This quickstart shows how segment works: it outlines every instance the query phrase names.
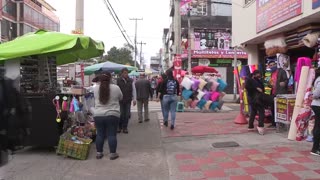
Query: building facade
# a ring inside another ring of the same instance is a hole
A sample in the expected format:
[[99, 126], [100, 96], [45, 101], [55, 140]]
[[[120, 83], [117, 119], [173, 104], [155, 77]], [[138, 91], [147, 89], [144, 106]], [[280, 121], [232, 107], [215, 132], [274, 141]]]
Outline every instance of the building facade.
[[233, 38], [232, 42], [233, 46], [238, 46], [245, 50], [248, 54], [248, 64], [264, 64], [269, 56], [266, 50], [269, 46], [264, 42], [280, 38], [284, 40], [284, 45], [287, 50], [285, 54], [289, 56], [292, 64], [295, 64], [298, 57], [305, 56], [311, 57], [315, 54], [315, 49], [306, 47], [301, 40], [308, 34], [315, 32], [319, 32], [320, 28], [320, 0], [284, 0], [280, 1], [276, 0], [240, 0], [232, 0], [232, 18]]
[[[189, 47], [191, 52], [191, 68], [200, 65], [213, 67], [218, 70], [223, 80], [225, 80], [229, 85], [225, 92], [229, 93], [233, 93], [234, 77], [232, 64], [235, 52], [232, 47], [232, 17], [231, 19], [232, 11], [231, 0], [171, 0], [170, 7], [170, 15], [172, 18], [172, 22], [167, 34], [163, 34], [166, 39], [165, 44], [168, 48], [170, 53], [168, 60], [164, 63], [166, 67], [171, 67], [175, 56], [180, 53], [182, 60], [182, 69], [187, 70], [189, 57], [188, 53]], [[245, 51], [238, 50], [236, 54], [239, 64], [247, 64], [247, 55]]]
[[0, 38], [0, 42], [3, 42], [11, 40], [26, 33], [33, 32], [39, 29], [44, 29], [52, 31], [60, 31], [60, 22], [58, 17], [54, 13], [55, 9], [49, 4], [44, 0], [0, 0], [0, 5], [1, 9], [0, 14], [0, 32], [1, 36]]

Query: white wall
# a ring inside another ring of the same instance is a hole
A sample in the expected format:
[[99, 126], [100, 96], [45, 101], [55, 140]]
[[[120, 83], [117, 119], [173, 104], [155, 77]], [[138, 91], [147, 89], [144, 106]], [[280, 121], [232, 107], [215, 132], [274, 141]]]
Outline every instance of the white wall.
[[[238, 46], [249, 41], [255, 39], [249, 43], [255, 44], [253, 43], [259, 43], [263, 42], [263, 39], [256, 39], [255, 38], [259, 37], [264, 38], [264, 36], [275, 34], [285, 30], [284, 28], [287, 28], [287, 30], [291, 30], [300, 26], [300, 24], [306, 23], [308, 21], [312, 21], [316, 22], [320, 20], [309, 17], [310, 15], [314, 15], [320, 11], [320, 7], [316, 9], [312, 10], [312, 0], [302, 0], [302, 14], [281, 23], [263, 31], [259, 33], [256, 33], [256, 1], [247, 7], [244, 7], [244, 0], [232, 0], [232, 28], [233, 36], [232, 46]], [[302, 19], [306, 21], [298, 21]]]

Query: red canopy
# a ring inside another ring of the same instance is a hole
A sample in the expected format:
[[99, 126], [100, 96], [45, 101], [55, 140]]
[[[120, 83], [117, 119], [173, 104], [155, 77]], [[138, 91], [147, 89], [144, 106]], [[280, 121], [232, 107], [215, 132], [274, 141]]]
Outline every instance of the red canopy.
[[218, 73], [218, 72], [215, 68], [206, 66], [196, 66], [192, 68], [192, 73], [202, 73], [200, 74], [207, 73]]

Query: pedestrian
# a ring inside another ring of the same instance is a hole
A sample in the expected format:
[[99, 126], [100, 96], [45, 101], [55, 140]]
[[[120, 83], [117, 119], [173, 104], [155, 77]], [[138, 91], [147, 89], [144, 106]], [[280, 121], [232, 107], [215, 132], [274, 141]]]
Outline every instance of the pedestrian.
[[119, 101], [122, 101], [123, 95], [120, 89], [117, 85], [112, 84], [112, 78], [110, 73], [106, 73], [101, 75], [100, 75], [96, 86], [93, 88], [95, 101], [95, 105], [92, 113], [94, 117], [95, 125], [97, 130], [96, 145], [97, 154], [95, 158], [100, 159], [104, 156], [103, 152], [103, 148], [105, 139], [105, 136], [107, 136], [110, 154], [110, 160], [117, 159], [119, 156], [116, 151], [117, 149], [117, 130], [120, 118], [120, 106]]
[[155, 93], [154, 93], [156, 89], [157, 85], [156, 77], [152, 77], [151, 82], [151, 88], [152, 90], [150, 95], [151, 99], [152, 102], [153, 98], [153, 97]]
[[320, 142], [320, 68], [317, 68], [315, 72], [315, 80], [313, 86], [314, 86], [313, 95], [313, 99], [311, 105], [311, 107], [313, 111], [315, 114], [315, 121], [313, 131], [313, 144], [312, 149], [310, 153], [313, 155], [320, 156], [320, 148], [319, 144]]
[[117, 84], [120, 88], [122, 93], [124, 96], [122, 100], [120, 102], [120, 110], [121, 114], [120, 119], [118, 131], [119, 134], [121, 131], [126, 134], [128, 133], [128, 124], [131, 111], [131, 104], [132, 102], [134, 107], [136, 104], [136, 91], [135, 86], [133, 81], [128, 75], [129, 72], [127, 68], [123, 68], [121, 71], [121, 75], [120, 76], [117, 80]]
[[[163, 101], [163, 97], [164, 93], [162, 91], [162, 93], [160, 92], [162, 88], [164, 80], [168, 77], [165, 76], [167, 75], [163, 73], [159, 79], [156, 90], [156, 94], [157, 96], [155, 97], [159, 97], [160, 105], [161, 105], [161, 109], [163, 117], [164, 117], [164, 112]], [[160, 93], [160, 97], [159, 95]]]
[[164, 118], [164, 124], [167, 128], [168, 124], [169, 111], [171, 114], [171, 124], [170, 128], [172, 131], [175, 127], [176, 112], [177, 100], [177, 95], [179, 95], [180, 91], [179, 83], [175, 78], [174, 80], [173, 71], [170, 69], [169, 68], [166, 72], [167, 77], [164, 81], [157, 99], [158, 103], [160, 100], [160, 96], [163, 95]]
[[136, 90], [137, 96], [137, 101], [138, 117], [139, 123], [141, 123], [143, 122], [142, 111], [142, 107], [144, 110], [144, 120], [145, 122], [150, 121], [149, 116], [149, 98], [152, 93], [151, 91], [152, 91], [151, 85], [149, 80], [147, 80], [145, 74], [141, 72], [140, 77], [135, 83]]
[[258, 113], [259, 117], [259, 123], [257, 128], [259, 133], [259, 134], [263, 135], [264, 133], [264, 124], [265, 112], [264, 105], [260, 103], [261, 102], [257, 100], [262, 96], [264, 92], [264, 88], [263, 84], [261, 80], [261, 74], [259, 70], [255, 70], [252, 74], [250, 78], [249, 76], [246, 80], [245, 86], [246, 90], [247, 90], [249, 103], [251, 107], [251, 109], [249, 121], [249, 125], [248, 129], [249, 131], [254, 130], [254, 120], [257, 113]]

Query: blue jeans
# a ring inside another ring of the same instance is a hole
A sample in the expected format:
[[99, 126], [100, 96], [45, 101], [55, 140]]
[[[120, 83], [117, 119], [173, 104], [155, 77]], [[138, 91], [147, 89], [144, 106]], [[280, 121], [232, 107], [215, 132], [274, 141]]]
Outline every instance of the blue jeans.
[[109, 148], [110, 153], [116, 153], [117, 145], [117, 136], [116, 138], [117, 133], [117, 129], [119, 121], [119, 117], [113, 116], [96, 116], [98, 117], [94, 117], [95, 124], [97, 131], [96, 144], [96, 148], [97, 152], [103, 152], [103, 148], [105, 139], [106, 134], [107, 136]]
[[164, 118], [164, 112], [163, 99], [161, 99], [160, 102], [162, 115]]
[[177, 100], [177, 96], [175, 95], [164, 95], [162, 102], [163, 100], [163, 107], [164, 111], [163, 112], [164, 118], [164, 122], [168, 121], [169, 113], [170, 111], [171, 115], [171, 125], [175, 125], [176, 113]]
[[120, 103], [120, 114], [121, 112], [119, 124], [119, 129], [127, 129], [130, 115], [131, 102], [127, 102], [129, 103]]

